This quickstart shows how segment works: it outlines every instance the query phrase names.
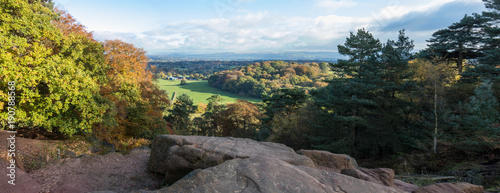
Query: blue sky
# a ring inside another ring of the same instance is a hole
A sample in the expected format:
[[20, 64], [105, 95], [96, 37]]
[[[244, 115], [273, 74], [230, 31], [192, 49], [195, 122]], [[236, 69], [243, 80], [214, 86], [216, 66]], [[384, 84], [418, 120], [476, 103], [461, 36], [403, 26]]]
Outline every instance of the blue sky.
[[424, 0], [414, 1], [392, 0], [238, 0], [55, 0], [57, 6], [67, 11], [74, 16], [93, 33], [98, 40], [119, 39], [145, 49], [150, 54], [186, 53], [253, 52], [321, 51], [337, 51], [337, 45], [343, 44], [350, 31], [355, 31], [360, 28], [366, 28], [384, 43], [389, 39], [396, 39], [399, 30], [405, 28], [409, 37], [415, 41], [416, 49], [426, 48], [425, 40], [429, 39], [434, 31], [444, 28], [461, 19], [464, 15], [484, 11], [484, 6], [481, 0]]

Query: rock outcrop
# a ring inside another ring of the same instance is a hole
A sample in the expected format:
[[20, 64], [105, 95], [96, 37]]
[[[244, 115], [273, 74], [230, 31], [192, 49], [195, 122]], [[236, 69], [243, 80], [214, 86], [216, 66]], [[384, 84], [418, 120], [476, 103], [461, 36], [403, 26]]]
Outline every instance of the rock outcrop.
[[197, 136], [160, 135], [155, 137], [152, 143], [152, 149], [148, 167], [150, 171], [157, 173], [165, 174], [165, 179], [167, 183], [171, 184], [195, 169], [203, 169], [219, 165], [228, 160], [239, 158], [243, 159], [261, 156], [269, 158], [281, 160], [293, 165], [300, 165], [304, 166], [315, 167], [314, 163], [309, 157], [295, 153], [293, 149], [282, 144], [267, 142], [258, 142], [250, 139], [238, 138], [209, 137]]
[[25, 172], [17, 168], [13, 174], [14, 174], [14, 181], [11, 181], [16, 185], [9, 184], [8, 181], [13, 180], [6, 174], [10, 174], [10, 163], [0, 158], [0, 167], [4, 172], [1, 173], [0, 178], [0, 192], [4, 192], [13, 193], [17, 192], [30, 193], [37, 193], [41, 191], [41, 185]]
[[313, 150], [299, 150], [298, 153], [306, 156], [310, 158], [320, 170], [321, 169], [340, 173], [343, 169], [357, 169], [358, 165], [355, 159], [348, 155], [344, 154], [335, 154], [327, 151]]
[[442, 183], [434, 184], [419, 188], [413, 191], [412, 193], [483, 193], [485, 189], [481, 186], [471, 184], [462, 182], [463, 183]]
[[97, 155], [78, 158], [71, 158], [58, 160], [46, 167], [35, 171], [29, 174], [34, 181], [33, 183], [40, 183], [40, 192], [64, 193], [65, 192], [80, 193], [95, 191], [104, 191], [127, 192], [149, 188], [155, 189], [161, 187], [161, 176], [152, 173], [147, 170], [147, 163], [150, 155], [150, 151], [145, 149], [133, 149], [128, 155], [123, 155], [115, 152], [104, 155]]
[[360, 168], [358, 169], [343, 169], [341, 172], [342, 174], [354, 177], [358, 179], [360, 179], [380, 184], [387, 186], [394, 187], [394, 181], [393, 183], [395, 173], [392, 169], [386, 168], [369, 169], [365, 168]]
[[190, 173], [186, 176], [169, 187], [156, 191], [160, 193], [222, 192], [248, 192], [246, 193], [288, 192], [335, 193], [341, 192], [350, 193], [390, 193], [403, 192], [396, 189], [347, 176], [337, 173], [304, 166], [300, 166], [292, 165], [282, 160], [274, 158], [256, 156], [245, 159], [235, 159], [227, 161], [220, 165], [202, 170], [198, 169]]

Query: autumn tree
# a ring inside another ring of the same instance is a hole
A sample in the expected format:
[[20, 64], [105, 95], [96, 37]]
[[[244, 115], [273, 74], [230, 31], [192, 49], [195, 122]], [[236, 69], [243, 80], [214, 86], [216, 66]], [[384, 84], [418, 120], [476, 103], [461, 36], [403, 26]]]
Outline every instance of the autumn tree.
[[[85, 55], [85, 50], [78, 37], [66, 36], [50, 22], [58, 19], [58, 16], [39, 2], [30, 2], [23, 0], [2, 0], [0, 4], [0, 39], [2, 43], [0, 48], [1, 62], [0, 84], [2, 100], [0, 107], [2, 120], [6, 120], [5, 101], [8, 97], [5, 92], [9, 81], [16, 81], [16, 115], [17, 121], [21, 127], [40, 127], [50, 131], [55, 129], [67, 135], [71, 135], [83, 131], [90, 131], [93, 124], [101, 121], [106, 107], [101, 105], [99, 94], [99, 82], [93, 75], [100, 72], [90, 70], [79, 62]], [[86, 63], [92, 66], [100, 66], [97, 60]]]
[[[415, 73], [411, 76], [415, 81], [421, 85], [422, 92], [418, 92], [418, 98], [421, 98], [424, 103], [431, 104], [429, 108], [432, 109], [432, 127], [432, 137], [433, 141], [432, 148], [433, 153], [437, 153], [437, 141], [439, 132], [442, 132], [440, 128], [440, 122], [443, 122], [441, 116], [446, 111], [443, 106], [446, 106], [446, 101], [445, 94], [447, 91], [446, 86], [457, 81], [455, 81], [456, 70], [451, 69], [447, 63], [439, 59], [431, 60], [417, 59], [410, 62], [410, 66]], [[426, 102], [431, 101], [433, 102]]]
[[261, 115], [258, 107], [250, 102], [238, 99], [236, 103], [228, 104], [225, 111], [221, 112], [221, 116], [217, 120], [217, 124], [221, 126], [222, 136], [244, 137], [247, 138], [255, 138], [260, 121]]

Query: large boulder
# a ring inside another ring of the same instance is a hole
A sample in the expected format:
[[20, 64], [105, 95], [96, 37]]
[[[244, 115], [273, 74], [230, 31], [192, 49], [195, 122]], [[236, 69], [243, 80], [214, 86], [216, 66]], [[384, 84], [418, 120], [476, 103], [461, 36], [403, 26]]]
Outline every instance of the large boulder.
[[340, 173], [342, 169], [357, 169], [358, 165], [355, 159], [348, 155], [344, 154], [335, 154], [327, 151], [315, 150], [299, 150], [298, 153], [306, 156], [310, 158], [315, 163], [318, 168], [331, 171]]
[[248, 158], [260, 156], [281, 160], [294, 165], [299, 165], [315, 167], [313, 161], [306, 156], [297, 154], [293, 149], [282, 144], [267, 142], [258, 142], [250, 139], [238, 138], [209, 137], [199, 136], [159, 135], [155, 137], [152, 143], [152, 148], [151, 155], [148, 166], [149, 170], [158, 173], [165, 174], [165, 179], [167, 183], [171, 184], [195, 169], [203, 169], [221, 164], [228, 160], [239, 158]]
[[351, 176], [360, 179], [392, 187], [394, 186], [394, 181], [393, 183], [395, 173], [392, 169], [386, 168], [369, 169], [365, 168], [360, 168], [358, 169], [343, 169], [341, 172], [342, 174]]
[[304, 166], [296, 166], [279, 159], [254, 156], [246, 159], [235, 159], [227, 161], [220, 165], [202, 170], [200, 169], [195, 170], [169, 187], [155, 191], [161, 193], [177, 193], [208, 192], [227, 192], [262, 193], [274, 192], [278, 193], [283, 192], [301, 192], [328, 193], [347, 192], [370, 193], [388, 193], [403, 192], [393, 188], [373, 183], [337, 173]]
[[419, 188], [413, 191], [412, 193], [483, 193], [485, 189], [481, 186], [471, 184], [462, 182], [460, 183], [442, 183], [434, 184]]

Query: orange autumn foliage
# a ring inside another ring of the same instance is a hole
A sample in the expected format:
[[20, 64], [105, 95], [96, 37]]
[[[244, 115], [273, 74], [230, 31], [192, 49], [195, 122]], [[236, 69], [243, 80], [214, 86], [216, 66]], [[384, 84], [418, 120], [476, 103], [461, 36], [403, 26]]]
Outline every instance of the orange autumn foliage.
[[79, 22], [71, 15], [65, 11], [57, 8], [53, 8], [55, 12], [60, 15], [60, 19], [52, 21], [52, 24], [56, 27], [60, 29], [62, 33], [66, 36], [72, 33], [85, 36], [88, 40], [89, 39], [96, 41], [93, 39], [93, 35], [92, 32], [87, 32], [86, 27]]

